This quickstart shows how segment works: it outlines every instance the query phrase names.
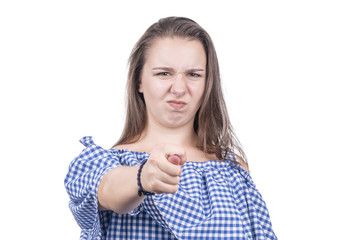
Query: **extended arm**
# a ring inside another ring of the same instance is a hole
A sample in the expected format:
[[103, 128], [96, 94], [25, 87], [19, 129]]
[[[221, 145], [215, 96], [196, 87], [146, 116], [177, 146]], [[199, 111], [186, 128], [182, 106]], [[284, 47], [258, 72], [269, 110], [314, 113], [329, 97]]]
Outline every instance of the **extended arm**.
[[111, 170], [106, 174], [104, 176], [100, 182], [98, 192], [99, 210], [108, 209], [121, 214], [127, 213], [131, 211], [141, 204], [140, 203], [144, 200], [144, 196], [139, 197], [137, 193], [137, 173], [139, 166], [132, 167], [128, 166], [119, 166]]
[[[141, 176], [141, 182], [144, 190], [158, 194], [163, 193], [175, 193], [178, 189], [178, 184], [180, 180], [181, 169], [181, 165], [185, 163], [185, 153], [183, 149], [173, 145], [166, 144], [162, 144], [155, 147], [151, 153], [149, 158], [143, 168]], [[100, 182], [98, 190], [99, 209], [108, 209], [121, 214], [127, 213], [131, 211], [141, 204], [145, 197], [143, 196], [138, 197], [137, 174], [139, 166], [132, 167], [128, 166], [119, 166], [106, 173]], [[173, 156], [177, 154], [177, 158]]]

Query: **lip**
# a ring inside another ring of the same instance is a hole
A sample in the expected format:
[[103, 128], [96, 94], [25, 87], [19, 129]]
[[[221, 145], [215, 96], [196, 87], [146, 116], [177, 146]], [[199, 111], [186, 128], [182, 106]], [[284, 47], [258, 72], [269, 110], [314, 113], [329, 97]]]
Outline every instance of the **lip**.
[[186, 105], [186, 103], [182, 101], [170, 100], [171, 101], [167, 101], [167, 102], [170, 106], [176, 110], [179, 110], [185, 107]]

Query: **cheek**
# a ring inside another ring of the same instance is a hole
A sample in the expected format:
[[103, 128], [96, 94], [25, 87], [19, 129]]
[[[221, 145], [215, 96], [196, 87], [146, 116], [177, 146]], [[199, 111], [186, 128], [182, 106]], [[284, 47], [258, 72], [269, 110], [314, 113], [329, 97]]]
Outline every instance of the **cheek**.
[[205, 89], [205, 84], [203, 83], [196, 83], [198, 84], [191, 85], [189, 88], [192, 95], [194, 99], [196, 99], [198, 101], [201, 99], [204, 93]]
[[170, 87], [170, 85], [169, 84], [165, 84], [154, 79], [153, 81], [150, 79], [146, 79], [149, 81], [144, 81], [142, 88], [145, 95], [146, 95], [153, 99], [162, 99], [167, 92]]

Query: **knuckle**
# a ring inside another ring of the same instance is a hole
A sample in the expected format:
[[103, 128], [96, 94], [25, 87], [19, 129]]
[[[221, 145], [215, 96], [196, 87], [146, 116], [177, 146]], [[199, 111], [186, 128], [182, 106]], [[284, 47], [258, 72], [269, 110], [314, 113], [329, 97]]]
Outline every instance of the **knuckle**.
[[151, 187], [152, 185], [151, 189], [154, 191], [160, 191], [160, 186], [159, 181], [154, 181], [153, 183], [152, 181]]
[[178, 184], [179, 184], [180, 180], [180, 177], [175, 177], [175, 183]]
[[150, 158], [148, 159], [146, 164], [152, 165], [156, 165], [157, 161], [156, 158], [152, 157], [148, 157]]
[[179, 176], [180, 176], [182, 172], [182, 168], [179, 166], [176, 171], [176, 175]]
[[171, 193], [176, 193], [178, 191], [179, 187], [178, 185], [174, 185], [171, 190]]
[[147, 173], [147, 178], [151, 183], [151, 180], [155, 179], [156, 174], [155, 173], [153, 169], [150, 169]]
[[152, 192], [154, 188], [153, 187], [153, 183], [151, 182], [149, 182], [147, 188], [148, 189], [144, 189], [151, 192]]

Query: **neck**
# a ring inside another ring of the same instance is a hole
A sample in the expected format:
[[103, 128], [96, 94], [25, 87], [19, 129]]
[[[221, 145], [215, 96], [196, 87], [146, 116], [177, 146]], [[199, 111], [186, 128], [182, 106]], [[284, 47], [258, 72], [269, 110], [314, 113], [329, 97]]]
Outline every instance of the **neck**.
[[196, 146], [197, 136], [193, 128], [193, 121], [192, 121], [185, 125], [181, 127], [177, 128], [168, 128], [157, 124], [151, 121], [149, 121], [141, 136], [140, 141], [147, 146], [152, 149], [154, 145], [161, 143], [168, 143], [173, 144], [180, 145], [184, 147], [192, 147]]

